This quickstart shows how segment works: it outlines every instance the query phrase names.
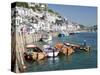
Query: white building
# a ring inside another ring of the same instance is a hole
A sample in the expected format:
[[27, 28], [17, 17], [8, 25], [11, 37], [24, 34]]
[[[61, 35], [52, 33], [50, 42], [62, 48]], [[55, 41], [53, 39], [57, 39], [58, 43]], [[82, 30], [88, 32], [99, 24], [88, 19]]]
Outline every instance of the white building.
[[33, 12], [34, 11], [30, 8], [31, 9], [27, 8], [19, 7], [16, 6], [16, 7], [12, 9], [12, 16], [14, 13], [13, 14], [14, 10], [16, 13], [17, 11], [20, 16], [25, 16], [23, 17], [28, 16], [32, 16]]
[[42, 8], [46, 8], [46, 4], [37, 3], [33, 3], [29, 2], [28, 5], [30, 7], [36, 7], [37, 6]]
[[28, 5], [30, 7], [35, 7], [35, 3], [33, 3], [29, 2]]
[[49, 31], [50, 29], [50, 24], [44, 21], [39, 21], [38, 25], [36, 26], [38, 27], [34, 27], [38, 30]]
[[[77, 24], [73, 24], [70, 20], [69, 22], [68, 20], [67, 18], [63, 18], [57, 16], [57, 15], [47, 12], [45, 12], [46, 14], [46, 18], [45, 16], [46, 19], [41, 20], [41, 16], [42, 18], [44, 14], [44, 12], [40, 13], [42, 12], [35, 12], [30, 8], [16, 7], [17, 8], [12, 8], [12, 14], [11, 14], [13, 17], [16, 11], [17, 15], [17, 16], [12, 18], [12, 22], [15, 24], [16, 24], [17, 27], [20, 25], [26, 24], [25, 25], [31, 24], [34, 28], [35, 29], [31, 32], [37, 32], [41, 30], [46, 31], [51, 31], [49, 30], [56, 31], [67, 31], [72, 32], [70, 31], [75, 31], [81, 27]], [[30, 7], [34, 7], [34, 5], [38, 5], [42, 7], [43, 8], [45, 8], [46, 5], [45, 4], [41, 4], [35, 3], [37, 4], [33, 3], [31, 4], [30, 2], [29, 5]], [[68, 24], [66, 23], [65, 22], [66, 19], [67, 22], [68, 21]], [[34, 22], [37, 21], [37, 23]], [[32, 30], [32, 28], [29, 29]], [[64, 19], [65, 19], [64, 21], [63, 19]]]
[[21, 17], [22, 16], [17, 15], [16, 17], [12, 17], [12, 22], [15, 26], [16, 24], [16, 27], [20, 26], [20, 24], [21, 26], [23, 21]]

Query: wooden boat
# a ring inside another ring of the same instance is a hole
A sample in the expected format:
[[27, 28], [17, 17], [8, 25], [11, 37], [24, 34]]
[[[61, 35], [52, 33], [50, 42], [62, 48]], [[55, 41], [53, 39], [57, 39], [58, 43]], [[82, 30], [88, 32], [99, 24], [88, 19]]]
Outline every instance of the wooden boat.
[[46, 53], [44, 52], [42, 51], [44, 50], [42, 50], [38, 47], [35, 45], [27, 45], [26, 48], [25, 57], [26, 55], [27, 59], [37, 60], [41, 60], [45, 58], [46, 57]]
[[45, 52], [46, 52], [47, 56], [50, 57], [54, 57], [58, 55], [59, 51], [57, 51], [57, 50], [53, 48], [48, 45], [44, 45], [43, 47]]
[[62, 49], [64, 45], [61, 43], [57, 43], [56, 45], [55, 43], [55, 48], [59, 50], [61, 50]]
[[63, 52], [62, 53], [69, 56], [70, 55], [74, 52], [73, 48], [69, 47], [63, 47], [61, 51], [59, 52]]
[[80, 46], [80, 45], [68, 43], [64, 43], [64, 45], [68, 46], [72, 46], [74, 48], [79, 48]]
[[66, 46], [62, 43], [57, 43], [55, 46], [56, 49], [60, 51], [59, 52], [61, 55], [63, 53], [65, 55], [71, 55], [74, 51], [74, 49], [70, 47]]
[[45, 58], [45, 53], [41, 52], [33, 52], [32, 55], [33, 60], [41, 60]]
[[[71, 46], [72, 48], [76, 51], [76, 50], [83, 50], [87, 52], [89, 52], [90, 51], [90, 46], [87, 46], [87, 45], [77, 45], [78, 44], [64, 43], [64, 45], [66, 45], [66, 46]], [[77, 49], [75, 50], [75, 49]]]

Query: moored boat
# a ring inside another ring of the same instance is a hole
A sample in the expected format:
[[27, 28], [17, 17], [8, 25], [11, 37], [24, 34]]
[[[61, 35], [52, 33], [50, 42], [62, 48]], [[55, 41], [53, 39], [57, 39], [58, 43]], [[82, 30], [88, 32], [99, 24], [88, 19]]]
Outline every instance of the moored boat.
[[60, 51], [59, 52], [61, 55], [63, 52], [64, 55], [68, 55], [68, 56], [72, 54], [74, 51], [74, 49], [70, 47], [66, 46], [62, 43], [57, 43], [55, 46], [56, 49]]
[[65, 46], [69, 46], [76, 51], [83, 51], [81, 50], [88, 52], [90, 51], [90, 46], [88, 46], [87, 47], [86, 42], [84, 42], [84, 45], [73, 44], [69, 43], [64, 43]]
[[43, 37], [42, 36], [42, 41], [46, 42], [51, 41], [52, 41], [52, 36], [51, 35], [47, 35]]
[[66, 46], [65, 48], [64, 46], [60, 52], [62, 52], [64, 54], [69, 56], [70, 55], [74, 52], [75, 52], [73, 48]]
[[55, 47], [57, 50], [61, 50], [62, 49], [64, 45], [61, 43], [57, 43], [56, 45], [55, 43]]
[[53, 48], [48, 45], [44, 45], [43, 47], [45, 52], [46, 52], [47, 56], [50, 57], [54, 57], [58, 55], [59, 51], [57, 49]]
[[26, 52], [24, 53], [26, 58], [27, 58], [27, 60], [31, 58], [33, 60], [41, 60], [45, 58], [46, 56], [45, 52], [35, 45], [27, 45], [26, 48]]
[[69, 36], [69, 33], [67, 32], [62, 31], [62, 32], [58, 34], [58, 37], [62, 37]]

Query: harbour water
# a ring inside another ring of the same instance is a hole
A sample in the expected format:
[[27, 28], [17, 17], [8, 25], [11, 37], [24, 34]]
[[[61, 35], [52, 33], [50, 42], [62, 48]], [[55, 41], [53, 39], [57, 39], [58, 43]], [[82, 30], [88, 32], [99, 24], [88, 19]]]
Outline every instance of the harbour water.
[[[89, 52], [85, 52], [83, 51], [84, 52], [79, 51], [81, 52], [76, 52], [69, 56], [58, 56], [54, 58], [48, 58], [43, 60], [31, 62], [26, 62], [27, 67], [26, 72], [32, 72], [43, 71], [47, 71], [60, 70], [64, 70], [77, 69], [81, 69], [92, 68], [96, 68], [97, 66], [97, 33], [95, 32], [90, 32], [86, 33], [87, 32], [83, 33], [77, 33], [77, 34], [64, 37], [59, 38], [57, 37], [53, 37], [53, 41], [50, 43], [53, 47], [55, 43], [60, 42], [67, 42], [77, 44], [83, 44], [84, 40], [86, 41], [87, 45], [89, 45], [91, 47], [91, 51]], [[40, 44], [45, 44], [43, 43], [42, 43]]]

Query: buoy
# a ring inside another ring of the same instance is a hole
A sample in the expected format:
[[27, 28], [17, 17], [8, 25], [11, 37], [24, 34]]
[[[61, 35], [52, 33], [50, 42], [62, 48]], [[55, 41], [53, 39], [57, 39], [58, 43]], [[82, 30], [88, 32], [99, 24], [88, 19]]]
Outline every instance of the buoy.
[[28, 58], [29, 60], [30, 56], [28, 56]]
[[25, 69], [27, 68], [26, 65], [23, 65], [22, 68]]
[[90, 46], [87, 46], [85, 50], [88, 52], [90, 51]]

